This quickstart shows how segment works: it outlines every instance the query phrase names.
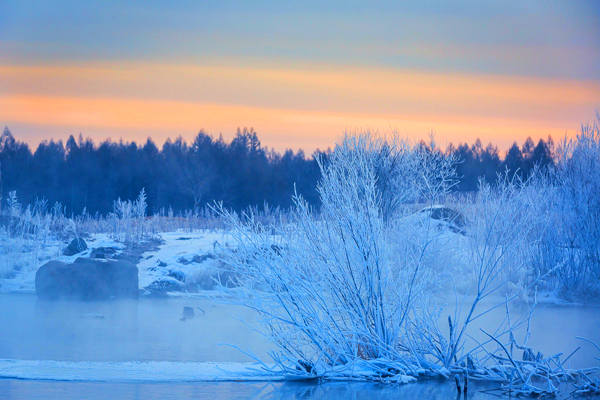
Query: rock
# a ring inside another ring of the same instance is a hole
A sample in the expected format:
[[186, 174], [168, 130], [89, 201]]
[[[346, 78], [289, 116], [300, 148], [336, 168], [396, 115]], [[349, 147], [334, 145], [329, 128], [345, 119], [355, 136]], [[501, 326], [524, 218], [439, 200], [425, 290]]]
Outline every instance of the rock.
[[51, 261], [40, 267], [36, 274], [35, 282], [36, 292], [39, 298], [46, 299], [104, 300], [118, 298], [138, 298], [138, 270], [136, 266], [126, 261], [121, 260], [115, 261], [108, 261], [86, 258], [77, 258], [74, 263], [69, 264], [57, 261]]
[[81, 238], [74, 238], [69, 244], [63, 251], [63, 255], [70, 256], [80, 253], [84, 251], [88, 248], [86, 242]]
[[177, 280], [184, 283], [186, 281], [186, 277], [184, 273], [182, 271], [176, 270], [168, 270], [170, 271], [166, 275]]
[[202, 263], [208, 260], [214, 259], [216, 258], [214, 255], [210, 254], [204, 254], [202, 255], [195, 255], [190, 259], [186, 259], [185, 257], [181, 257], [177, 259], [177, 262], [183, 265], [188, 265], [191, 263]]
[[181, 257], [177, 259], [177, 262], [183, 265], [187, 265], [190, 264], [191, 261], [186, 259], [185, 257]]
[[229, 269], [220, 265], [219, 267], [202, 269], [186, 276], [185, 282], [187, 292], [194, 292], [202, 290], [214, 290], [220, 287], [233, 288], [238, 287], [238, 278], [239, 276]]
[[126, 261], [135, 265], [136, 265], [141, 258], [141, 256], [142, 252], [141, 252], [137, 249], [127, 248], [118, 255], [118, 259], [121, 260]]
[[180, 319], [181, 321], [185, 321], [185, 320], [194, 318], [195, 315], [194, 310], [192, 307], [188, 306], [184, 306], [183, 309], [182, 316]]
[[192, 257], [192, 262], [197, 263], [202, 263], [208, 260], [214, 259], [217, 258], [213, 255], [209, 253], [201, 255], [194, 255], [193, 259]]
[[466, 223], [464, 216], [458, 211], [448, 207], [442, 206], [433, 206], [431, 207], [424, 208], [421, 212], [429, 213], [430, 218], [447, 222], [450, 228], [455, 232], [464, 234], [464, 230]]
[[151, 284], [144, 288], [148, 295], [158, 297], [162, 297], [166, 296], [170, 292], [179, 292], [184, 290], [184, 284], [176, 279], [169, 277], [165, 277], [167, 278], [160, 279], [153, 282]]
[[190, 292], [196, 292], [200, 290], [212, 290], [216, 289], [218, 285], [214, 271], [198, 271], [192, 276], [187, 278], [186, 285], [186, 290]]
[[113, 247], [100, 247], [92, 249], [92, 250], [90, 254], [90, 258], [105, 259], [115, 258], [114, 257], [118, 250], [117, 248]]

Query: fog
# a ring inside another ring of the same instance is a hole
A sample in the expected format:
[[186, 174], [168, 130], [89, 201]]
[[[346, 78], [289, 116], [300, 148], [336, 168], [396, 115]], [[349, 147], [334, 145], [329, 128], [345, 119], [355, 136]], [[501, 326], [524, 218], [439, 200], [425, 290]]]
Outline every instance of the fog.
[[[258, 315], [243, 308], [213, 299], [171, 297], [97, 302], [57, 301], [48, 302], [37, 299], [35, 295], [1, 294], [0, 299], [0, 324], [2, 331], [0, 338], [0, 359], [40, 360], [40, 369], [45, 360], [92, 361], [252, 361], [249, 357], [229, 345], [239, 346], [265, 360], [272, 347], [267, 339], [252, 329]], [[82, 382], [0, 379], [0, 392], [8, 399], [25, 398], [98, 399], [107, 397], [149, 399], [203, 398], [220, 399], [235, 397], [251, 398], [256, 397], [275, 399], [308, 396], [319, 398], [339, 398], [373, 396], [380, 398], [452, 398], [456, 390], [451, 381], [431, 381], [403, 386], [354, 382], [316, 384], [297, 382], [206, 382], [180, 383], [108, 382]], [[579, 335], [595, 341], [600, 340], [600, 314], [597, 307], [538, 305], [533, 318], [530, 345], [544, 352], [570, 352], [583, 343], [575, 338]], [[580, 368], [594, 365], [596, 353], [588, 351], [578, 351], [570, 361], [570, 366]], [[479, 321], [478, 325], [489, 327], [495, 325], [503, 317], [504, 311], [499, 309]], [[473, 383], [472, 399], [496, 398], [491, 394], [481, 391], [487, 387], [484, 383]], [[510, 310], [515, 319], [527, 315], [528, 307], [516, 306]], [[183, 306], [194, 308], [194, 317], [183, 319]]]
[[[231, 305], [220, 305], [213, 300], [186, 298], [141, 298], [137, 300], [119, 300], [102, 302], [48, 301], [38, 300], [35, 295], [0, 294], [0, 324], [2, 331], [0, 338], [0, 359], [22, 359], [92, 361], [250, 361], [249, 357], [231, 346], [240, 346], [264, 358], [270, 344], [258, 333], [248, 328], [247, 323], [252, 323], [257, 317], [251, 311]], [[182, 320], [183, 306], [193, 307], [195, 317]]]
[[[0, 324], [2, 331], [0, 338], [0, 359], [87, 361], [155, 361], [244, 362], [253, 360], [241, 351], [251, 352], [262, 360], [268, 359], [268, 351], [273, 349], [271, 343], [256, 330], [259, 316], [250, 310], [218, 300], [186, 297], [154, 298], [143, 297], [138, 300], [120, 300], [97, 302], [59, 301], [45, 301], [37, 299], [35, 295], [0, 294]], [[538, 305], [532, 319], [530, 345], [548, 355], [560, 352], [567, 354], [585, 344], [576, 337], [582, 337], [596, 342], [600, 341], [600, 315], [598, 307], [574, 306]], [[504, 316], [505, 310], [500, 308], [476, 322], [473, 333], [481, 326], [489, 330], [497, 326]], [[594, 366], [596, 354], [592, 351], [578, 351], [570, 361], [572, 367], [581, 368]], [[514, 321], [527, 315], [529, 308], [523, 305], [516, 305], [510, 310]], [[185, 306], [194, 308], [194, 317], [183, 319], [183, 310]], [[524, 324], [516, 333], [524, 334]]]

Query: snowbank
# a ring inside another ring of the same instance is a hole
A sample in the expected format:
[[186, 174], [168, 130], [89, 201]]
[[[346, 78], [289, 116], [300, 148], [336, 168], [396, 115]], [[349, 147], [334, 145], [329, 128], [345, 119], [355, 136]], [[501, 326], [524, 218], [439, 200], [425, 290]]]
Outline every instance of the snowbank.
[[231, 241], [231, 237], [225, 232], [203, 231], [190, 232], [168, 232], [160, 234], [162, 241], [158, 248], [143, 253], [142, 258], [138, 264], [140, 288], [148, 292], [152, 292], [159, 289], [161, 284], [165, 292], [177, 292], [206, 290], [213, 289], [215, 285], [214, 279], [222, 272], [222, 265], [217, 259], [215, 253], [218, 246], [225, 246]]
[[284, 376], [278, 376], [265, 371], [257, 363], [225, 362], [171, 362], [167, 361], [127, 362], [95, 362], [79, 361], [27, 360], [0, 359], [0, 378], [35, 380], [80, 381], [121, 382], [181, 382], [204, 381], [230, 381], [234, 380], [253, 381], [267, 381], [282, 380]]

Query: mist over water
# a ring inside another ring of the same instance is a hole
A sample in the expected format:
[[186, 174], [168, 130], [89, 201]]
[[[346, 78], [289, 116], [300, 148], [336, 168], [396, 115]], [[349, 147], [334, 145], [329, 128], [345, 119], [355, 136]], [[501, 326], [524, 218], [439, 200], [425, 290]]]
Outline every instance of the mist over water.
[[[40, 366], [47, 360], [60, 360], [77, 362], [134, 361], [209, 362], [248, 361], [253, 360], [231, 345], [253, 352], [264, 360], [272, 346], [264, 337], [251, 329], [258, 316], [247, 309], [213, 300], [176, 297], [98, 302], [61, 301], [57, 302], [40, 301], [34, 295], [2, 294], [0, 298], [0, 327], [0, 359], [40, 360]], [[103, 399], [108, 397], [131, 399], [172, 399], [193, 398], [197, 399], [258, 398], [278, 399], [293, 398], [357, 398], [408, 399], [423, 398], [440, 399], [455, 398], [456, 390], [452, 381], [428, 381], [402, 386], [359, 382], [225, 382], [83, 382], [0, 379], [0, 391], [5, 399], [35, 398], [40, 399]], [[563, 352], [567, 354], [583, 343], [575, 338], [581, 336], [596, 341], [600, 340], [600, 317], [597, 307], [539, 305], [535, 312], [529, 345], [547, 355]], [[572, 367], [590, 367], [598, 355], [585, 346], [569, 361]], [[504, 310], [497, 310], [482, 318], [474, 328], [496, 326], [504, 314]], [[473, 382], [469, 395], [471, 399], [496, 398], [493, 394], [483, 392], [489, 385]], [[515, 306], [510, 311], [515, 320], [526, 315], [529, 309], [525, 306]], [[183, 306], [194, 308], [194, 318], [182, 320]]]
[[[213, 301], [189, 298], [141, 298], [137, 300], [120, 300], [101, 302], [55, 301], [42, 301], [31, 295], [1, 294], [0, 299], [0, 324], [3, 328], [0, 338], [0, 359], [25, 359], [81, 361], [252, 361], [249, 357], [231, 346], [238, 346], [264, 357], [271, 345], [259, 334], [251, 330], [245, 323], [251, 323], [256, 319], [256, 315], [244, 308], [231, 305], [220, 305]], [[183, 306], [193, 307], [194, 318], [182, 320]]]

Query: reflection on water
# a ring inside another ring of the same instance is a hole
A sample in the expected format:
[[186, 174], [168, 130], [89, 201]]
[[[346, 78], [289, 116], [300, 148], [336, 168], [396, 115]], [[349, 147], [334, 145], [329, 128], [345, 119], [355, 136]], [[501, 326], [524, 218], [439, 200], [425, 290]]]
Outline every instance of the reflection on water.
[[[253, 383], [231, 382], [207, 383], [147, 384], [64, 382], [0, 380], [0, 392], [8, 399], [37, 399], [41, 400], [52, 399], [71, 400], [80, 399], [97, 400], [110, 398], [121, 399], [151, 400], [158, 399], [209, 399], [213, 400], [228, 399], [329, 399], [333, 400], [360, 399], [389, 399], [400, 400], [407, 399], [456, 400], [456, 388], [449, 382], [441, 382], [437, 381], [404, 385], [389, 385], [357, 382], [351, 383], [344, 382], [312, 383]], [[486, 387], [474, 385], [472, 392], [466, 397], [471, 400], [480, 400], [497, 399], [495, 395], [482, 392]]]

